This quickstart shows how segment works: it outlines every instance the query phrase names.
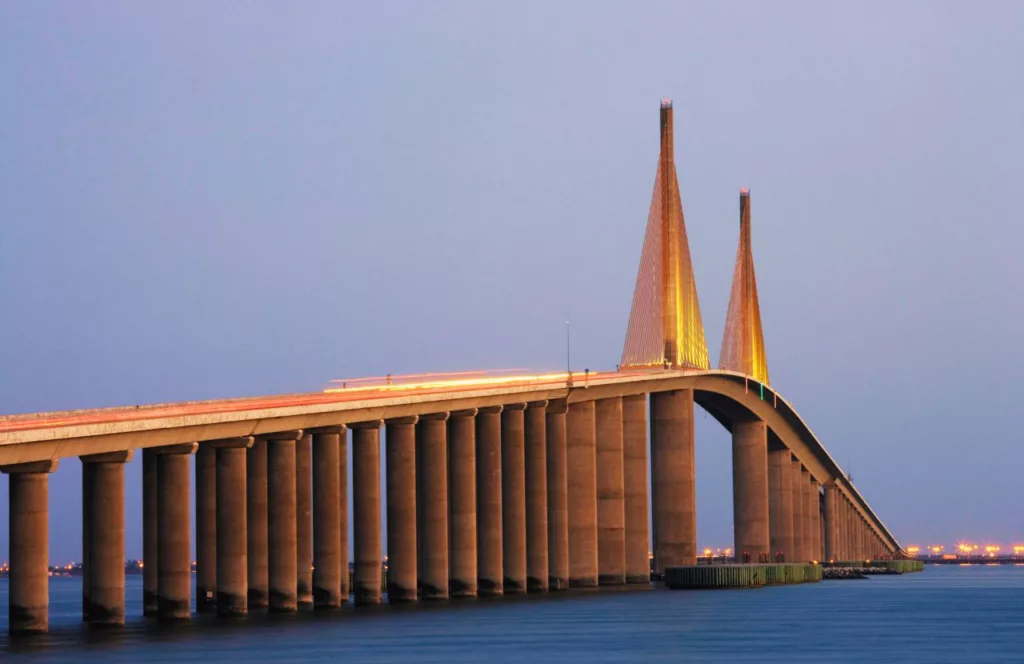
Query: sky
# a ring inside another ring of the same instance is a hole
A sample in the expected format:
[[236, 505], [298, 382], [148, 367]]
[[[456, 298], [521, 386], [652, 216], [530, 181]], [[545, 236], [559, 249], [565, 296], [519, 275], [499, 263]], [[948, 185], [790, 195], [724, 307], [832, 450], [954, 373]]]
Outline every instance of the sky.
[[[1023, 234], [1016, 204], [1024, 151], [1024, 5], [1012, 2], [583, 2], [26, 3], [0, 2], [0, 414], [319, 390], [332, 379], [395, 373], [512, 368], [558, 370], [565, 364], [565, 320], [571, 320], [573, 368], [612, 369], [621, 351], [657, 161], [659, 101], [674, 99], [677, 170], [709, 352], [718, 359], [738, 236], [738, 190], [751, 188], [753, 243], [771, 382], [797, 409], [902, 544], [1024, 540], [1020, 516], [1021, 429], [1017, 415], [1024, 397], [1024, 267], [1018, 259]], [[701, 547], [732, 543], [730, 437], [711, 417], [697, 414], [698, 536]], [[80, 462], [65, 458], [51, 481], [51, 560], [80, 557]], [[127, 554], [141, 556], [141, 454], [127, 469]], [[7, 478], [0, 479], [0, 558], [7, 552]]]

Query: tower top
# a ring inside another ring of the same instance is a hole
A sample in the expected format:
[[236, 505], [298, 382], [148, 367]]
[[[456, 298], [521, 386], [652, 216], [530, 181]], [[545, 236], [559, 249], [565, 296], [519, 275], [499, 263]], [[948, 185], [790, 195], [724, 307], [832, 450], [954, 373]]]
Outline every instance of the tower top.
[[672, 100], [668, 98], [663, 98], [661, 102], [661, 108], [663, 109], [672, 108]]

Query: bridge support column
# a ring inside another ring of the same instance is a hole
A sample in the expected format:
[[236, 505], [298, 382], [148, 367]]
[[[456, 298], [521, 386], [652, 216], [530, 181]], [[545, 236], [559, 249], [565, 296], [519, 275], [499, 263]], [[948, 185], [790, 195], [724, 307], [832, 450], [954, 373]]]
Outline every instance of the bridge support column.
[[836, 505], [837, 493], [834, 481], [824, 485], [824, 511], [823, 515], [824, 529], [824, 556], [823, 560], [831, 562], [837, 560], [838, 533], [836, 526]]
[[142, 472], [143, 520], [143, 616], [155, 616], [157, 612], [157, 575], [158, 569], [157, 504], [158, 497], [157, 486], [157, 454], [155, 448], [144, 448], [142, 455], [143, 468]]
[[479, 409], [476, 419], [476, 458], [477, 466], [476, 483], [477, 505], [478, 593], [482, 596], [495, 596], [503, 594], [502, 480], [501, 453], [501, 406], [493, 406]]
[[811, 540], [811, 560], [820, 562], [822, 558], [821, 523], [821, 511], [819, 485], [813, 477], [810, 480], [809, 501]]
[[793, 526], [793, 539], [792, 554], [786, 558], [788, 562], [804, 562], [807, 558], [804, 546], [804, 521], [803, 514], [806, 502], [803, 491], [802, 472], [802, 467], [799, 461], [794, 458], [790, 464], [791, 478]]
[[196, 545], [196, 611], [201, 613], [215, 610], [216, 567], [216, 450], [207, 444], [201, 444], [195, 456], [195, 511]]
[[268, 460], [268, 444], [266, 438], [256, 438], [253, 444], [247, 451], [246, 511], [247, 525], [247, 577], [248, 609], [267, 608], [269, 600], [268, 496], [267, 464]]
[[547, 456], [546, 451], [546, 411], [547, 401], [529, 402], [525, 415], [525, 465], [527, 572], [527, 592], [544, 592], [548, 590], [549, 581], [548, 546]]
[[696, 532], [693, 397], [692, 389], [651, 393], [651, 451], [654, 557], [655, 571], [660, 574], [668, 567], [696, 564]]
[[773, 562], [780, 553], [783, 560], [795, 560], [793, 552], [793, 499], [791, 475], [791, 452], [786, 448], [773, 450], [768, 452], [769, 507], [770, 543]]
[[570, 404], [568, 408], [566, 427], [567, 504], [569, 543], [569, 587], [594, 587], [598, 585], [598, 537], [595, 401], [584, 401]]
[[[354, 600], [357, 605], [377, 605], [381, 603], [382, 589], [382, 562], [380, 464], [380, 430], [381, 420], [352, 424], [353, 467], [352, 471], [353, 493], [354, 566], [353, 575], [353, 588]], [[342, 560], [342, 574], [347, 575], [346, 562]]]
[[303, 431], [292, 431], [267, 435], [268, 519], [269, 609], [273, 612], [296, 612], [298, 607], [298, 556], [296, 495], [297, 491], [296, 470], [296, 443], [303, 435]]
[[803, 505], [801, 531], [803, 556], [799, 562], [807, 562], [813, 559], [813, 544], [814, 540], [813, 511], [815, 507], [812, 496], [812, 481], [808, 470], [804, 469], [801, 472], [801, 480], [803, 501]]
[[415, 428], [417, 416], [386, 420], [387, 533], [388, 565], [387, 589], [389, 604], [416, 602], [418, 575], [417, 554], [416, 465]]
[[448, 424], [448, 441], [450, 520], [450, 596], [454, 598], [471, 598], [477, 596], [477, 512], [476, 489], [476, 409], [451, 412]]
[[9, 591], [9, 630], [11, 634], [41, 633], [48, 631], [48, 475], [57, 468], [57, 459], [46, 461], [0, 467], [0, 471], [9, 475], [9, 550], [10, 554]]
[[648, 554], [650, 546], [649, 528], [647, 454], [647, 394], [626, 396], [622, 398], [623, 462], [623, 481], [625, 528], [625, 581], [629, 584], [650, 584], [650, 568]]
[[596, 401], [596, 440], [598, 523], [598, 568], [600, 585], [622, 585], [626, 582], [625, 571], [625, 506], [624, 499], [623, 402], [622, 398], [609, 398]]
[[567, 403], [563, 400], [549, 403], [545, 418], [546, 436], [548, 523], [548, 590], [566, 590], [569, 586], [568, 497], [567, 490], [566, 423]]
[[296, 460], [296, 515], [297, 561], [297, 599], [299, 605], [311, 605], [313, 601], [312, 585], [313, 563], [312, 478], [312, 435], [306, 434], [295, 442]]
[[[313, 429], [311, 434], [313, 535], [313, 557], [312, 596], [315, 609], [331, 609], [339, 607], [348, 600], [348, 554], [347, 509], [342, 509], [347, 507], [347, 476], [343, 479], [341, 475], [343, 466], [347, 471], [347, 446], [342, 443], [343, 438], [347, 440], [347, 427], [339, 426]], [[346, 463], [341, 462], [344, 454]]]
[[748, 421], [733, 421], [732, 434], [735, 554], [740, 561], [747, 555], [752, 563], [768, 560], [770, 550], [767, 427], [762, 420]]
[[125, 575], [124, 466], [133, 456], [132, 450], [111, 453], [82, 456], [83, 482], [83, 619], [91, 625], [123, 625], [125, 621]]
[[216, 535], [216, 608], [218, 616], [240, 616], [248, 613], [247, 495], [246, 461], [248, 448], [254, 443], [251, 436], [203, 443], [215, 451], [215, 468], [216, 508], [215, 521]]
[[419, 568], [418, 585], [419, 597], [423, 600], [441, 600], [449, 598], [449, 548], [448, 453], [447, 428], [448, 412], [420, 416], [416, 431], [417, 541], [419, 545]]
[[503, 584], [504, 594], [524, 594], [527, 588], [526, 502], [525, 489], [525, 433], [524, 412], [526, 407], [525, 403], [505, 406], [501, 418], [502, 479], [503, 535]]
[[199, 446], [195, 443], [157, 448], [157, 518], [158, 550], [157, 617], [164, 620], [188, 620], [191, 616], [191, 597], [192, 575], [191, 569], [190, 458]]

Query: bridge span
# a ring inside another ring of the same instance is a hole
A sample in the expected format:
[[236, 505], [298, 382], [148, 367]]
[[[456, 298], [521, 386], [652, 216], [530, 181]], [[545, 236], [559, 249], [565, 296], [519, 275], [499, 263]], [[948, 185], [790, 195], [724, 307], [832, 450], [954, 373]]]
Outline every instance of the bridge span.
[[[660, 111], [661, 150], [623, 353], [617, 372], [465, 379], [371, 386], [359, 383], [326, 392], [0, 417], [0, 471], [10, 474], [10, 631], [45, 631], [48, 626], [48, 478], [62, 458], [80, 458], [83, 475], [83, 618], [93, 625], [122, 624], [125, 619], [124, 464], [142, 449], [144, 613], [166, 621], [191, 617], [192, 509], [190, 495], [194, 455], [197, 611], [232, 616], [260, 609], [289, 613], [305, 603], [325, 610], [349, 601], [366, 605], [447, 599], [650, 582], [652, 572], [697, 564], [693, 406], [700, 405], [732, 433], [735, 555], [739, 562], [858, 560], [903, 557], [900, 545], [789, 402], [770, 387], [752, 253], [750, 191], [740, 192], [740, 237], [718, 371], [710, 365], [686, 235], [672, 149], [672, 104], [665, 100]], [[386, 515], [387, 588], [382, 587], [383, 519]]]

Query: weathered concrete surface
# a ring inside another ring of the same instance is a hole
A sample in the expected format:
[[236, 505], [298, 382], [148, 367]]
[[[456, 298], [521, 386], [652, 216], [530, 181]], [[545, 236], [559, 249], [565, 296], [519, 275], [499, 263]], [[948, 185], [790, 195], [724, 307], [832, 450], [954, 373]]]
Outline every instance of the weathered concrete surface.
[[296, 463], [296, 519], [297, 555], [297, 596], [299, 605], [309, 605], [313, 603], [312, 582], [313, 566], [312, 501], [312, 434], [306, 433], [295, 442]]
[[8, 586], [9, 598], [9, 631], [13, 634], [22, 634], [46, 632], [48, 628], [48, 485], [49, 473], [57, 469], [57, 460], [3, 467], [0, 471], [9, 474], [9, 537], [10, 569]]
[[815, 558], [813, 550], [814, 544], [814, 523], [812, 514], [816, 506], [811, 495], [812, 488], [810, 472], [803, 468], [800, 479], [803, 503], [801, 517], [802, 558], [799, 562], [808, 562]]
[[676, 391], [651, 393], [651, 449], [653, 549], [655, 571], [661, 573], [668, 567], [692, 565], [696, 564], [696, 512], [693, 409], [693, 390], [674, 390]]
[[267, 441], [268, 517], [269, 609], [273, 612], [296, 612], [298, 607], [298, 560], [296, 490], [296, 441], [302, 437], [302, 431], [294, 434], [272, 434]]
[[195, 476], [196, 569], [196, 610], [201, 613], [214, 610], [216, 605], [216, 458], [215, 448], [201, 443], [195, 458]]
[[448, 412], [422, 416], [416, 426], [417, 498], [418, 521], [417, 528], [417, 540], [419, 544], [419, 575], [418, 588], [420, 600], [448, 600], [449, 589], [448, 473], [447, 426]]
[[623, 405], [620, 397], [595, 401], [598, 520], [598, 564], [600, 585], [623, 585], [626, 581], [625, 544], [624, 456], [623, 447]]
[[810, 558], [804, 547], [805, 541], [803, 532], [804, 524], [803, 514], [806, 503], [804, 498], [801, 465], [798, 460], [794, 459], [790, 463], [793, 516], [793, 552], [791, 557], [787, 555], [787, 562], [802, 562]]
[[569, 552], [566, 441], [566, 401], [549, 402], [545, 418], [546, 433], [548, 525], [548, 561], [549, 573], [548, 584], [549, 590], [564, 590], [569, 588]]
[[737, 560], [744, 560], [744, 556], [749, 556], [749, 562], [758, 563], [768, 561], [770, 552], [767, 428], [764, 422], [759, 420], [738, 420], [733, 422], [732, 437], [734, 535], [734, 549]]
[[476, 408], [466, 411], [451, 412], [448, 424], [449, 441], [450, 555], [450, 595], [454, 598], [471, 598], [477, 596], [477, 511], [476, 488]]
[[525, 433], [524, 413], [526, 404], [513, 404], [505, 406], [501, 416], [501, 441], [502, 537], [503, 594], [524, 594], [527, 589], [525, 465], [524, 437]]
[[353, 466], [353, 515], [354, 551], [353, 590], [354, 600], [357, 605], [375, 605], [381, 603], [382, 567], [380, 468], [380, 420], [352, 424]]
[[267, 608], [269, 601], [269, 564], [268, 517], [267, 440], [263, 438], [256, 438], [253, 444], [247, 451], [247, 529], [248, 609]]
[[82, 457], [83, 483], [83, 511], [87, 516], [88, 529], [83, 532], [83, 557], [85, 564], [83, 571], [83, 618], [92, 625], [123, 625], [125, 621], [125, 575], [124, 464], [132, 458], [132, 451]]
[[592, 400], [570, 404], [566, 419], [566, 451], [569, 552], [569, 586], [575, 588], [595, 587], [599, 582], [598, 555], [598, 537], [595, 404]]
[[476, 417], [476, 460], [477, 464], [476, 483], [477, 509], [478, 594], [482, 596], [503, 595], [502, 490], [501, 445], [501, 406], [480, 409]]
[[793, 538], [793, 505], [791, 455], [789, 449], [769, 450], [769, 508], [771, 552], [774, 561], [776, 554], [781, 554], [786, 561], [794, 559]]
[[417, 539], [415, 426], [417, 417], [387, 420], [386, 427], [387, 532], [388, 565], [387, 584], [388, 601], [392, 604], [416, 601], [418, 576], [417, 553]]
[[622, 398], [624, 475], [625, 541], [625, 575], [627, 583], [650, 584], [650, 574], [648, 554], [650, 546], [649, 528], [647, 442], [647, 395], [632, 395]]
[[247, 495], [246, 461], [248, 448], [254, 443], [251, 437], [206, 443], [215, 449], [216, 475], [216, 519], [217, 544], [216, 609], [219, 616], [239, 616], [248, 613]]
[[547, 463], [546, 444], [546, 401], [530, 402], [525, 413], [525, 435], [524, 440], [525, 462], [527, 576], [527, 591], [532, 592], [544, 592], [548, 590], [549, 582], [548, 547]]
[[197, 447], [193, 443], [186, 452], [164, 448], [158, 449], [157, 466], [158, 505], [157, 518], [158, 548], [157, 617], [163, 620], [186, 620], [191, 618], [191, 587], [192, 583], [191, 560], [190, 467], [191, 456]]
[[157, 577], [158, 567], [157, 504], [158, 500], [157, 483], [157, 453], [155, 448], [144, 449], [142, 455], [143, 535], [143, 616], [155, 616], [157, 612]]
[[342, 541], [347, 545], [349, 533], [342, 531], [341, 500], [340, 456], [342, 452], [341, 440], [346, 434], [347, 428], [341, 427], [318, 429], [311, 433], [313, 501], [313, 563], [312, 590], [314, 607], [318, 609], [339, 608], [349, 598], [342, 591], [343, 577], [346, 588], [348, 577], [348, 556], [341, 557]]

